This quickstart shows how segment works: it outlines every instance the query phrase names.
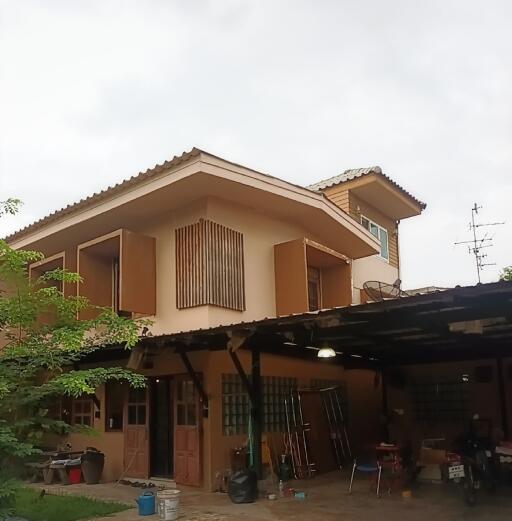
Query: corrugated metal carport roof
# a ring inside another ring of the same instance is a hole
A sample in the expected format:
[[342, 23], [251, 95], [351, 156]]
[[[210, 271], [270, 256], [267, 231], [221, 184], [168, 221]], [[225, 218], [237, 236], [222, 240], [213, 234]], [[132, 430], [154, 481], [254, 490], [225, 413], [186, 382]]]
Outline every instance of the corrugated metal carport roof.
[[380, 365], [488, 358], [512, 355], [512, 282], [499, 282], [465, 287], [457, 287], [446, 291], [366, 304], [228, 325], [205, 329], [144, 338], [143, 344], [186, 350], [225, 349], [233, 337], [235, 347], [243, 338], [245, 347], [257, 346], [263, 351], [281, 355], [311, 359], [316, 357], [315, 347], [327, 342], [339, 353], [335, 361], [347, 365]]

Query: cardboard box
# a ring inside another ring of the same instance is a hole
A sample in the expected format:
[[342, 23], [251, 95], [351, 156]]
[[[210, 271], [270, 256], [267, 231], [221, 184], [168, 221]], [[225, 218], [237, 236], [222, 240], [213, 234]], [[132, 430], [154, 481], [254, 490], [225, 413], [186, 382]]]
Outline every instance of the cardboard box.
[[420, 451], [418, 465], [422, 466], [427, 465], [439, 465], [447, 463], [447, 457], [445, 445], [446, 441], [440, 438], [441, 439], [424, 439], [421, 446]]
[[419, 465], [438, 465], [443, 464], [447, 462], [446, 450], [425, 448], [423, 446], [420, 450]]
[[427, 464], [421, 467], [418, 477], [418, 481], [425, 483], [431, 483], [438, 484], [442, 483], [442, 474], [441, 469], [439, 465], [431, 464]]

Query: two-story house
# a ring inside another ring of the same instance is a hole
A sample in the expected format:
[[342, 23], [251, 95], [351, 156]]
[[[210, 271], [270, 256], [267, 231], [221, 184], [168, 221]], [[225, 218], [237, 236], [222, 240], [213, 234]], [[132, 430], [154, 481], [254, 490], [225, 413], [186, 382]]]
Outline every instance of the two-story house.
[[[59, 266], [80, 273], [83, 283], [64, 287], [65, 294], [81, 294], [97, 305], [110, 306], [126, 316], [152, 318], [150, 333], [155, 339], [162, 335], [360, 303], [362, 285], [367, 279], [393, 283], [399, 276], [398, 225], [401, 219], [421, 214], [424, 205], [382, 173], [379, 167], [354, 170], [305, 188], [222, 159], [198, 149], [193, 150], [54, 213], [7, 237], [12, 247], [42, 250], [46, 258], [30, 267], [40, 273]], [[200, 410], [197, 389], [179, 354], [164, 346], [145, 353], [137, 368], [149, 377], [147, 390], [129, 390], [116, 382], [97, 390], [95, 401], [86, 396], [69, 404], [68, 421], [94, 426], [101, 435], [93, 440], [75, 433], [70, 440], [76, 449], [92, 444], [106, 453], [105, 479], [163, 477], [174, 477], [177, 482], [213, 488], [217, 476], [229, 467], [230, 450], [244, 442], [247, 431], [247, 398], [228, 354], [224, 351], [189, 351], [188, 359], [210, 401], [207, 416]], [[365, 371], [347, 372], [340, 365], [297, 360], [266, 354], [261, 359], [265, 431], [281, 432], [284, 424], [282, 397], [291, 387], [310, 387], [316, 382], [334, 382], [345, 384], [350, 417], [356, 418], [361, 408], [377, 410], [378, 397], [371, 394], [373, 376]], [[95, 363], [134, 364], [127, 356]], [[247, 354], [239, 353], [242, 364], [248, 364]]]

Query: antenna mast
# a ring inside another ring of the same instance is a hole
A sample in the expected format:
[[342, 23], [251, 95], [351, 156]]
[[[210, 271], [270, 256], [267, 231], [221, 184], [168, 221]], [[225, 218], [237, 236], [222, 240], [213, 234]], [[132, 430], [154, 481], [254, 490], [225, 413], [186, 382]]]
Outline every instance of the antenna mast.
[[481, 250], [492, 246], [493, 237], [488, 237], [488, 233], [485, 233], [483, 237], [477, 237], [477, 228], [501, 225], [505, 224], [505, 222], [482, 223], [475, 223], [475, 217], [478, 213], [478, 210], [482, 208], [475, 203], [471, 210], [472, 211], [471, 220], [469, 224], [469, 228], [473, 235], [473, 239], [469, 241], [454, 242], [455, 245], [462, 244], [468, 244], [468, 253], [474, 255], [476, 268], [477, 272], [478, 282], [481, 283], [481, 272], [485, 266], [495, 265], [497, 263], [487, 263], [483, 261], [487, 256], [487, 254], [481, 252]]

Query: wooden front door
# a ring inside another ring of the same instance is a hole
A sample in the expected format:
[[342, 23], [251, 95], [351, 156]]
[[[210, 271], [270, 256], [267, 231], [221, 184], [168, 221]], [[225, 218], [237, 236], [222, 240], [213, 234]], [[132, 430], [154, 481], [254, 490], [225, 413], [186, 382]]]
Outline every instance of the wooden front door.
[[177, 483], [186, 485], [199, 486], [201, 482], [201, 467], [202, 463], [201, 444], [201, 422], [199, 396], [195, 389], [193, 382], [188, 376], [177, 376], [175, 382], [175, 399], [174, 403], [175, 415], [174, 448], [174, 478]]
[[147, 479], [149, 476], [149, 447], [148, 424], [149, 407], [148, 406], [148, 393], [147, 389], [136, 389], [130, 388], [128, 391], [128, 397], [126, 406], [125, 417], [127, 419], [124, 434], [124, 463], [125, 475], [129, 477]]

